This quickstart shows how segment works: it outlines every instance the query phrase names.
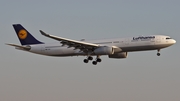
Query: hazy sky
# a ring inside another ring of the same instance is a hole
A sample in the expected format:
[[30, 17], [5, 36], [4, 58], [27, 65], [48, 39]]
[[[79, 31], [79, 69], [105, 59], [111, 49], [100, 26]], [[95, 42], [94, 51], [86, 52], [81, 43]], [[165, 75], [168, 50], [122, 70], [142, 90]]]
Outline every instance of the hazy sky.
[[[180, 57], [179, 53], [180, 25], [180, 0], [87, 0], [7, 0], [0, 0], [0, 48], [0, 101], [180, 101]], [[5, 43], [13, 43], [20, 44], [12, 26], [15, 22], [21, 24], [38, 39], [44, 42], [56, 42], [55, 40], [49, 39], [43, 36], [39, 33], [40, 29], [46, 32], [59, 36], [79, 40], [83, 38], [88, 39], [113, 38], [140, 35], [159, 34], [168, 35], [175, 39], [177, 43], [171, 47], [161, 50], [161, 57], [156, 56], [157, 51], [150, 51], [129, 53], [127, 59], [110, 59], [106, 56], [100, 57], [104, 60], [96, 66], [95, 66], [90, 63], [85, 65], [82, 60], [86, 57], [68, 57], [64, 58], [60, 57], [51, 57], [43, 56], [21, 51], [13, 49], [15, 47], [6, 46]]]

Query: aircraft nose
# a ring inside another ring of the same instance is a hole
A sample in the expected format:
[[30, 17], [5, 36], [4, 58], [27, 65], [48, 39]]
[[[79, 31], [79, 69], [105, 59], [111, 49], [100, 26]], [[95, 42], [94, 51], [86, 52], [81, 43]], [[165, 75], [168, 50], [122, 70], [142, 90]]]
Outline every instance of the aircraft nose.
[[174, 45], [176, 42], [176, 40], [173, 39], [172, 42]]

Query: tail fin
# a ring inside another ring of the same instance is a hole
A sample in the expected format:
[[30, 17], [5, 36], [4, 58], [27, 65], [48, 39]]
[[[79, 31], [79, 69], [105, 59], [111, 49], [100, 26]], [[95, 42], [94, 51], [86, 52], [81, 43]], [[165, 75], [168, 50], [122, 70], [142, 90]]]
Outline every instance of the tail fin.
[[26, 45], [37, 44], [43, 44], [43, 43], [39, 41], [30, 34], [22, 25], [18, 24], [13, 24], [13, 26], [18, 37], [20, 42], [21, 42], [22, 45]]

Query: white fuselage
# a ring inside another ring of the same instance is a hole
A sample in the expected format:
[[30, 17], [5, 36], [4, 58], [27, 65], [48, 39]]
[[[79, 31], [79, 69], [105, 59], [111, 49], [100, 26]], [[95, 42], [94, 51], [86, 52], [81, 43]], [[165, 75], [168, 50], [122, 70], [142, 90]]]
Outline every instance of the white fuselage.
[[[123, 50], [120, 52], [126, 52], [139, 51], [152, 50], [156, 50], [160, 49], [165, 48], [172, 45], [177, 42], [175, 40], [170, 38], [169, 36], [159, 35], [149, 35], [154, 37], [155, 38], [146, 36], [146, 37], [141, 36], [135, 37], [126, 38], [108, 39], [101, 40], [85, 41], [87, 42], [97, 44], [101, 46], [108, 46], [112, 47], [113, 46], [118, 47]], [[62, 45], [59, 41], [58, 43], [44, 44], [28, 45], [32, 48], [29, 50], [28, 51], [30, 52], [39, 54], [43, 55], [54, 56], [74, 56], [83, 55], [87, 55], [87, 54], [83, 52], [78, 49], [74, 49], [73, 47], [63, 46]]]

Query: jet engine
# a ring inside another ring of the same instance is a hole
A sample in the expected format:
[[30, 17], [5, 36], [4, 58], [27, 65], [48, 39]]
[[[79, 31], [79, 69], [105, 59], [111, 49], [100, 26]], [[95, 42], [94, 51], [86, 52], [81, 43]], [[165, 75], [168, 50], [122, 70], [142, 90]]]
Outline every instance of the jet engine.
[[110, 55], [114, 54], [114, 49], [115, 48], [106, 46], [102, 46], [94, 50], [94, 53], [97, 55]]
[[127, 52], [123, 52], [119, 53], [109, 55], [108, 54], [109, 58], [114, 58], [118, 59], [123, 58], [127, 58]]

